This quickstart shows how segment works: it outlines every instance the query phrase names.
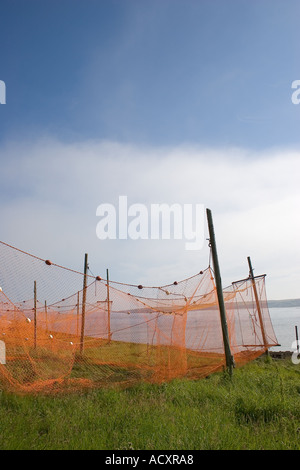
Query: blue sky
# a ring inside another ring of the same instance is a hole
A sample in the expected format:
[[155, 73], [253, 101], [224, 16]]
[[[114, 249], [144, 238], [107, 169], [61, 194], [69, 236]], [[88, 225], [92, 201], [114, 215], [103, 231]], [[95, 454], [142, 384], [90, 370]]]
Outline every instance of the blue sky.
[[1, 79], [6, 82], [8, 106], [1, 114], [1, 139], [48, 132], [66, 140], [94, 138], [172, 145], [184, 142], [197, 142], [203, 145], [236, 145], [256, 148], [299, 144], [299, 112], [290, 102], [292, 80], [298, 78], [299, 62], [299, 21], [300, 6], [297, 0], [117, 0], [50, 0], [2, 0], [1, 5]]
[[[1, 79], [6, 83], [6, 105], [0, 105], [0, 159], [2, 174], [0, 210], [2, 214], [0, 239], [46, 258], [46, 247], [58, 263], [81, 268], [84, 251], [88, 251], [94, 262], [94, 271], [102, 271], [110, 265], [114, 279], [139, 283], [140, 278], [155, 284], [151, 277], [166, 283], [175, 271], [178, 278], [190, 275], [207, 263], [207, 252], [188, 253], [177, 243], [107, 241], [100, 244], [95, 235], [97, 206], [102, 203], [116, 203], [119, 195], [127, 194], [131, 202], [151, 203], [164, 202], [200, 203], [212, 209], [216, 219], [225, 282], [247, 275], [246, 257], [253, 254], [258, 271], [269, 273], [270, 297], [300, 297], [299, 249], [296, 234], [300, 227], [296, 211], [300, 198], [296, 176], [299, 172], [300, 107], [291, 103], [292, 81], [299, 79], [300, 5], [298, 0], [1, 0], [0, 11]], [[248, 224], [249, 228], [242, 233], [236, 228]], [[38, 232], [27, 221], [38, 224]], [[261, 233], [255, 233], [259, 224]]]

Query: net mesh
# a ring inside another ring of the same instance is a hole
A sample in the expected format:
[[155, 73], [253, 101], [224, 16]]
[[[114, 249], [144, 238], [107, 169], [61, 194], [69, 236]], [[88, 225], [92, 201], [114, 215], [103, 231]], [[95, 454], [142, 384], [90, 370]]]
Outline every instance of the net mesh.
[[[125, 385], [142, 381], [158, 383], [180, 377], [196, 379], [223, 369], [226, 365], [221, 324], [216, 290], [212, 268], [208, 267], [196, 275], [182, 281], [174, 281], [171, 285], [156, 287], [138, 286], [115, 282], [71, 270], [29, 254], [0, 241], [0, 382], [2, 387], [18, 392], [35, 392], [43, 390], [48, 393], [64, 390], [111, 386], [118, 384]], [[252, 360], [277, 343], [269, 314], [265, 289], [265, 275], [235, 283], [223, 290], [231, 349], [237, 366]], [[259, 302], [254, 296], [254, 281]]]

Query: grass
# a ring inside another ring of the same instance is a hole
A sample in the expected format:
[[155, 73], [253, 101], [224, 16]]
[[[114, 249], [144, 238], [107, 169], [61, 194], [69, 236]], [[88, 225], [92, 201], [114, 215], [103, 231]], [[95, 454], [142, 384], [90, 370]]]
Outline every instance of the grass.
[[[209, 374], [214, 370], [221, 370], [224, 364], [224, 355], [215, 353], [201, 353], [176, 347], [162, 345], [156, 346], [130, 342], [112, 341], [108, 344], [107, 340], [90, 338], [86, 340], [83, 355], [78, 349], [66, 346], [75, 343], [76, 338], [65, 334], [60, 334], [58, 344], [47, 337], [46, 342], [42, 339], [35, 348], [33, 342], [27, 344], [26, 351], [16, 344], [7, 345], [6, 370], [12, 379], [16, 381], [16, 390], [18, 384], [28, 390], [40, 389], [44, 381], [49, 389], [49, 380], [60, 382], [63, 378], [82, 379], [91, 384], [102, 385], [118, 383], [131, 384], [143, 381], [152, 382], [160, 380], [152, 380], [153, 374], [157, 379], [159, 373], [165, 378], [172, 378], [172, 374], [184, 376], [190, 379], [205, 375], [207, 370]], [[0, 390], [1, 388], [1, 375], [0, 377]]]
[[228, 450], [233, 449], [300, 450], [300, 368], [289, 360], [283, 361], [266, 360], [262, 358], [235, 371], [232, 378], [223, 373], [217, 373], [206, 379], [195, 381], [177, 380], [159, 385], [141, 384], [124, 389], [101, 389], [57, 396], [22, 396], [0, 391], [0, 450], [89, 450], [93, 449], [114, 450]]

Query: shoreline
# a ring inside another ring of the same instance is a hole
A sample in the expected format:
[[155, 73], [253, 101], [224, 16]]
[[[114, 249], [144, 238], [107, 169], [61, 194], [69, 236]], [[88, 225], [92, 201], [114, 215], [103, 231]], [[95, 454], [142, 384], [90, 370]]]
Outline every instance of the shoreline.
[[[273, 359], [287, 359], [291, 358], [294, 353], [295, 352], [287, 350], [285, 351], [272, 351], [268, 350], [269, 354]], [[266, 353], [263, 354], [266, 355]]]

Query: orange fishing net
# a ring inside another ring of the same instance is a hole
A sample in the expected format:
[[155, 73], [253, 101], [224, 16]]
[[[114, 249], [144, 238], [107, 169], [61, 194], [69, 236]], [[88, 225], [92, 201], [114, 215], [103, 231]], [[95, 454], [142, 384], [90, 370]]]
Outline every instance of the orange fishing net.
[[[0, 384], [7, 389], [22, 392], [48, 391], [53, 392], [64, 389], [135, 383], [140, 381], [155, 382], [167, 381], [177, 377], [200, 378], [222, 369], [226, 365], [219, 309], [213, 273], [210, 267], [187, 279], [159, 287], [148, 287], [124, 284], [77, 272], [36, 257], [0, 242]], [[237, 366], [255, 358], [277, 343], [269, 315], [265, 291], [265, 276], [235, 282], [223, 292], [226, 309], [231, 351]], [[254, 294], [254, 281], [259, 298], [258, 305]]]

